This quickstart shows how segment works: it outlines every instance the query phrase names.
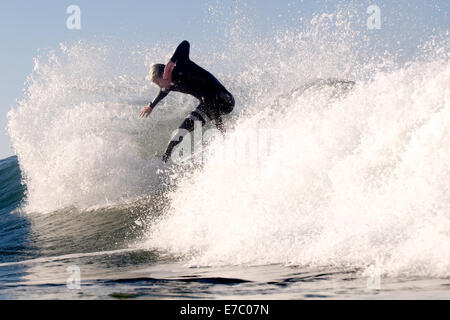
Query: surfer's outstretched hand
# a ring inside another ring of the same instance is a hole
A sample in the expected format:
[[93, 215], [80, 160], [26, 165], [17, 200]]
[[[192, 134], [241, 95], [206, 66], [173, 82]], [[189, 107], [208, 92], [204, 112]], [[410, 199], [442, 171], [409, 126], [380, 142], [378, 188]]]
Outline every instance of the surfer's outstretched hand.
[[140, 117], [142, 118], [146, 118], [151, 114], [152, 110], [152, 109], [149, 104], [148, 106], [145, 107], [141, 109], [140, 113]]

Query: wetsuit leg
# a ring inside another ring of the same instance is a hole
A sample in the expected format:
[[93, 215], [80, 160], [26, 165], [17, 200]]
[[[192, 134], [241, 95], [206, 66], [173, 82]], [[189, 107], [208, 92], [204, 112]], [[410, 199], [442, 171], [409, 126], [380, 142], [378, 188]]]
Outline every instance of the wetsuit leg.
[[220, 114], [221, 115], [229, 114], [233, 111], [235, 104], [235, 102], [234, 98], [229, 92], [225, 91], [226, 92], [220, 92], [217, 96], [217, 102], [219, 106]]
[[215, 121], [216, 127], [224, 134], [225, 130], [223, 123], [222, 116], [231, 113], [233, 110], [235, 105], [235, 101], [232, 95], [228, 91], [223, 91], [216, 94], [214, 101], [209, 104], [209, 106], [213, 110], [209, 112], [214, 116], [212, 117]]
[[162, 159], [165, 163], [169, 159], [175, 147], [182, 142], [185, 135], [192, 132], [194, 130], [196, 121], [200, 121], [203, 127], [209, 119], [209, 117], [205, 111], [205, 105], [202, 103], [185, 119], [177, 131], [173, 136], [171, 140], [168, 145], [164, 155], [163, 155]]
[[203, 127], [208, 120], [214, 120], [217, 128], [224, 134], [223, 122], [221, 116], [227, 114], [231, 113], [234, 107], [235, 103], [233, 96], [228, 92], [222, 92], [222, 91], [216, 94], [215, 99], [210, 100], [206, 99], [187, 117], [174, 135], [169, 143], [165, 153], [162, 159], [165, 163], [169, 159], [175, 147], [182, 142], [185, 135], [192, 132], [195, 127], [195, 121], [201, 121]]

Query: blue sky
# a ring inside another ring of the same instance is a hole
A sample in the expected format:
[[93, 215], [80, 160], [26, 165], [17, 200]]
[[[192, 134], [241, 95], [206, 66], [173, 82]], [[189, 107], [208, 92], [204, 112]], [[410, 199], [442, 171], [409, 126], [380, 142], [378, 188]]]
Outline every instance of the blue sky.
[[[253, 9], [255, 27], [262, 33], [269, 33], [273, 25], [296, 24], [300, 18], [309, 19], [314, 12], [327, 10], [331, 12], [339, 1], [293, 0], [262, 1], [252, 0], [204, 0], [192, 1], [174, 0], [170, 1], [136, 0], [121, 1], [101, 0], [74, 0], [70, 1], [60, 0], [1, 0], [0, 5], [0, 39], [3, 47], [0, 53], [0, 148], [0, 159], [13, 155], [5, 129], [6, 125], [6, 114], [15, 104], [16, 99], [21, 98], [26, 78], [31, 72], [33, 67], [33, 59], [38, 53], [39, 49], [44, 51], [57, 48], [60, 42], [70, 43], [83, 39], [103, 38], [126, 39], [132, 42], [144, 41], [148, 43], [166, 38], [179, 40], [186, 39], [193, 41], [206, 41], [210, 38], [220, 35], [211, 23], [209, 7], [221, 3], [225, 11], [237, 6], [249, 4]], [[376, 1], [358, 1], [358, 5], [363, 9], [371, 4], [379, 5], [386, 25], [379, 33], [386, 37], [393, 36], [403, 30], [409, 30], [409, 34], [421, 38], [426, 37], [433, 27], [449, 30], [448, 14], [450, 6], [450, 1], [446, 0], [425, 2], [408, 0], [396, 1]], [[69, 30], [66, 26], [66, 21], [69, 16], [66, 12], [68, 5], [78, 5], [81, 9], [81, 30]], [[408, 16], [409, 19], [402, 20], [401, 16]], [[387, 19], [395, 13], [395, 19]], [[428, 25], [425, 31], [423, 25]]]

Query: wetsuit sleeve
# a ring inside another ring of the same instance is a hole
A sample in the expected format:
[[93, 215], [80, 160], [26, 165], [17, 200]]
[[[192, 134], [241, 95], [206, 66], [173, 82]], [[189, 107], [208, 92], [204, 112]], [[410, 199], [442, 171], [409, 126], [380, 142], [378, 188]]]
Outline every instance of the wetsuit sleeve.
[[157, 97], [150, 103], [150, 106], [153, 110], [156, 106], [156, 105], [168, 95], [170, 91], [169, 90], [165, 91], [161, 90], [160, 91]]
[[189, 42], [185, 40], [178, 46], [172, 58], [171, 57], [171, 61], [175, 63], [175, 64], [179, 62], [188, 61], [189, 59], [190, 48], [190, 44]]

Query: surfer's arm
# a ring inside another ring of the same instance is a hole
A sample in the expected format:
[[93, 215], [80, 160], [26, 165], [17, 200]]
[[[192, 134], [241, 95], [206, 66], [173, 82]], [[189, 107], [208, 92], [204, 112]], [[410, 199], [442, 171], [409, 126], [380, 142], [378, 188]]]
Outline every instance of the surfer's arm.
[[173, 69], [174, 69], [177, 63], [182, 63], [188, 61], [189, 61], [190, 46], [189, 42], [185, 40], [178, 46], [174, 54], [170, 60], [165, 67], [163, 77], [163, 79], [171, 79]]
[[149, 105], [152, 109], [154, 109], [158, 103], [162, 100], [169, 94], [169, 90], [160, 90], [159, 94], [157, 96]]
[[174, 54], [170, 60], [172, 62], [176, 64], [179, 62], [181, 62], [189, 60], [190, 48], [190, 44], [189, 42], [185, 40], [178, 46]]
[[169, 93], [169, 90], [165, 91], [161, 90], [160, 91], [157, 97], [147, 106], [142, 109], [141, 108], [140, 117], [148, 117], [159, 102], [165, 98]]

